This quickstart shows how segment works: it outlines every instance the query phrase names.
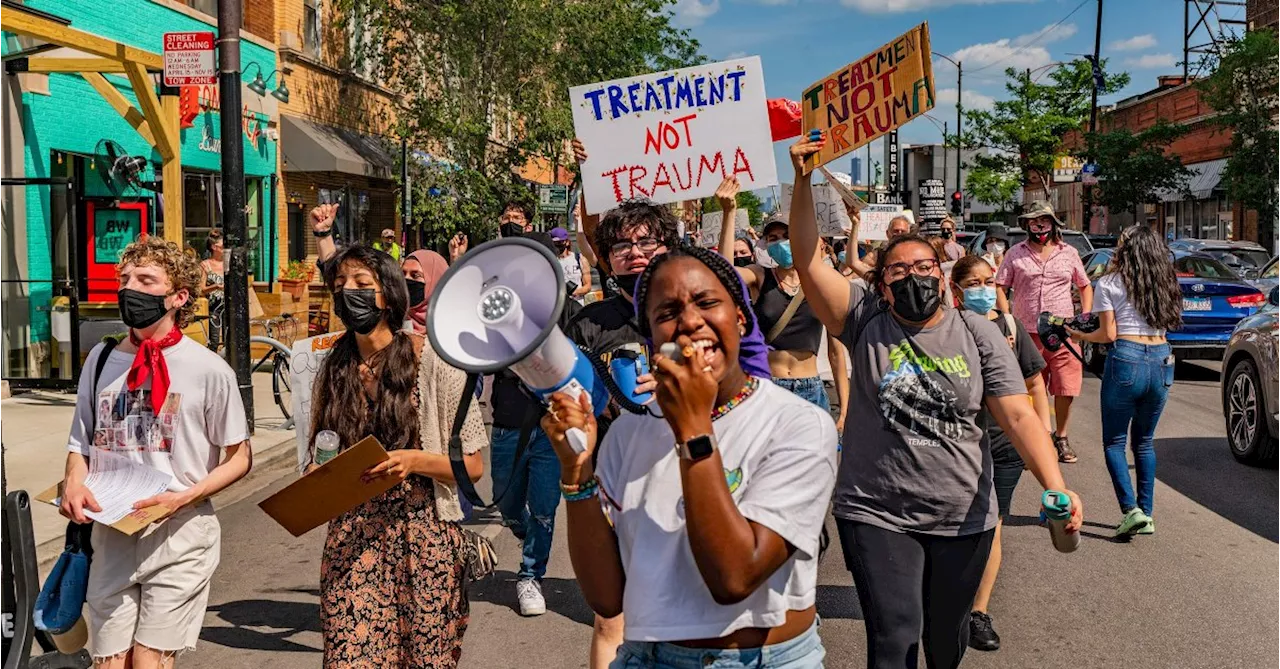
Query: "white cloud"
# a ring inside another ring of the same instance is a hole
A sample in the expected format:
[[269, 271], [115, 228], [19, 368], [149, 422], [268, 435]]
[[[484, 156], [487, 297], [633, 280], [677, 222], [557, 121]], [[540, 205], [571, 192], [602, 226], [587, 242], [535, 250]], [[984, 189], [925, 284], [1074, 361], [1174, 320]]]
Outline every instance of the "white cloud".
[[974, 73], [986, 79], [1003, 79], [1005, 68], [1024, 69], [1034, 69], [1050, 64], [1053, 60], [1047, 50], [1042, 46], [1018, 46], [1009, 39], [1002, 39], [995, 42], [978, 44], [963, 48], [952, 54], [952, 58], [963, 63], [966, 74]]
[[696, 27], [718, 12], [720, 8], [720, 0], [677, 0], [674, 7], [674, 22], [678, 25], [684, 27]]
[[1065, 40], [1075, 35], [1078, 29], [1075, 23], [1064, 23], [1066, 24], [1049, 25], [1036, 32], [1030, 33], [1014, 38], [1011, 42], [1016, 46], [1022, 46], [1032, 44], [1048, 44]]
[[844, 6], [868, 13], [882, 14], [911, 12], [929, 9], [937, 9], [960, 5], [979, 5], [998, 4], [1016, 2], [1029, 2], [1034, 0], [840, 0]]
[[725, 56], [725, 60], [731, 60], [743, 58], [747, 57], [748, 53], [744, 51], [735, 51], [730, 53]]
[[1150, 48], [1157, 45], [1157, 39], [1151, 34], [1142, 34], [1127, 39], [1111, 42], [1108, 48], [1113, 51], [1138, 51]]
[[1146, 54], [1136, 58], [1127, 58], [1124, 62], [1124, 66], [1138, 69], [1161, 69], [1174, 68], [1177, 63], [1175, 56], [1168, 53], [1163, 53], [1159, 54]]
[[[964, 90], [963, 97], [965, 108], [970, 109], [988, 109], [992, 108], [995, 102], [994, 98], [973, 90]], [[935, 96], [935, 102], [940, 105], [955, 105], [957, 98], [957, 89], [953, 88], [944, 88], [938, 90]]]

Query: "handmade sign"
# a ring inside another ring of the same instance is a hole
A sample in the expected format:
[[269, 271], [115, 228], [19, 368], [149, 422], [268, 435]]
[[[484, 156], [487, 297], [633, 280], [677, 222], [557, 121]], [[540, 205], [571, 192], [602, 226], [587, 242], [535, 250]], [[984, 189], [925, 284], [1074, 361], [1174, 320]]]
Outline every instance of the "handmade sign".
[[904, 214], [904, 208], [900, 205], [873, 204], [865, 207], [860, 211], [859, 241], [886, 240], [889, 223], [895, 218]]
[[752, 190], [777, 184], [776, 171], [760, 58], [752, 57], [570, 88], [569, 92], [576, 135], [583, 143], [590, 157], [581, 167], [588, 214], [599, 214], [628, 199], [645, 198], [661, 204], [711, 196], [726, 176], [738, 176], [742, 190]]
[[291, 354], [290, 363], [292, 398], [298, 461], [298, 470], [301, 471], [310, 460], [309, 453], [309, 442], [311, 429], [310, 420], [312, 401], [312, 388], [324, 359], [343, 332], [336, 332], [295, 341]]
[[[838, 189], [829, 182], [812, 184], [812, 192], [819, 235], [825, 237], [839, 237], [847, 235], [846, 231], [853, 225], [847, 213], [844, 200]], [[794, 187], [790, 184], [784, 184], [782, 188], [782, 211], [790, 212]]]
[[935, 228], [940, 229], [940, 223], [947, 215], [947, 202], [946, 189], [944, 183], [941, 179], [921, 179], [918, 183], [918, 191], [920, 202], [920, 207], [917, 214], [922, 226], [926, 226], [931, 230]]
[[923, 23], [879, 49], [816, 82], [804, 91], [801, 101], [804, 128], [828, 131], [826, 146], [806, 159], [805, 173], [859, 148], [926, 112], [934, 106], [934, 91], [928, 25]]
[[[701, 225], [700, 243], [703, 247], [710, 248], [718, 245], [722, 228], [723, 216], [723, 211], [703, 213]], [[749, 227], [750, 223], [748, 211], [737, 209], [734, 218], [736, 231], [745, 232]]]

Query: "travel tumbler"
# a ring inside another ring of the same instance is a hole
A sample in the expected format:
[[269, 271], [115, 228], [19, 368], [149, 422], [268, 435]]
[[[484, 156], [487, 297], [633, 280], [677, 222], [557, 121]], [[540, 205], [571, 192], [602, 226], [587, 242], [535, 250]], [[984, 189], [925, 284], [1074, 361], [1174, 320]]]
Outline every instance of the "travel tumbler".
[[1066, 493], [1053, 490], [1046, 490], [1042, 496], [1042, 502], [1043, 512], [1049, 528], [1053, 545], [1059, 552], [1068, 553], [1075, 551], [1078, 547], [1080, 542], [1080, 535], [1078, 531], [1070, 532], [1065, 528], [1071, 516], [1072, 507], [1070, 498]]

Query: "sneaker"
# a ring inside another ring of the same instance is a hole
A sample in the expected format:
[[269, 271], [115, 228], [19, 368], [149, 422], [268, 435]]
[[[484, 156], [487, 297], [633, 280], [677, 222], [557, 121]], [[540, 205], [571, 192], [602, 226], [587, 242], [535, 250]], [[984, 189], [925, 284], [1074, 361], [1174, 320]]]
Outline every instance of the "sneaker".
[[1000, 638], [994, 629], [991, 616], [985, 613], [977, 611], [971, 611], [969, 624], [970, 632], [968, 644], [972, 649], [983, 651], [994, 651], [1000, 648]]
[[520, 607], [520, 615], [525, 616], [535, 616], [544, 614], [546, 610], [546, 605], [539, 582], [532, 579], [522, 579], [517, 582], [517, 595]]
[[1151, 518], [1147, 516], [1138, 508], [1134, 508], [1127, 512], [1116, 529], [1115, 534], [1116, 537], [1127, 536], [1131, 536], [1148, 527], [1151, 523]]
[[1155, 529], [1154, 520], [1148, 516], [1148, 522], [1146, 526], [1136, 531], [1136, 534], [1141, 535], [1152, 535], [1155, 533]]
[[1074, 463], [1078, 461], [1078, 457], [1071, 448], [1067, 437], [1054, 434], [1052, 436], [1053, 443], [1057, 451], [1059, 462], [1064, 463]]

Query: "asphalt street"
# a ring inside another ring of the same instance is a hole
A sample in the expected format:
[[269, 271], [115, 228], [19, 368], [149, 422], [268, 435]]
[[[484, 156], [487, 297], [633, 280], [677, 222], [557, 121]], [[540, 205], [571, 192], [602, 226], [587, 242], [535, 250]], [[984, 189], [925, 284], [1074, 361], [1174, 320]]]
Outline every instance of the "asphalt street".
[[[1086, 517], [1084, 540], [1078, 552], [1064, 556], [1052, 550], [1047, 531], [1035, 524], [1040, 488], [1028, 474], [1019, 487], [1005, 534], [1005, 562], [990, 609], [1004, 647], [995, 653], [968, 652], [965, 667], [1253, 668], [1277, 666], [1278, 588], [1277, 472], [1236, 464], [1226, 447], [1216, 363], [1182, 363], [1157, 435], [1156, 535], [1120, 544], [1109, 537], [1120, 515], [1102, 457], [1097, 379], [1089, 376], [1073, 420], [1071, 440], [1082, 460], [1066, 469], [1068, 484], [1083, 497]], [[292, 479], [287, 461], [272, 464], [281, 479], [263, 492], [222, 509], [223, 551], [199, 648], [182, 658], [181, 666], [220, 669], [239, 667], [317, 667], [321, 664], [317, 590], [323, 529], [294, 539], [256, 507], [257, 502]], [[512, 571], [519, 560], [519, 546], [509, 533], [490, 526], [501, 561], [497, 575], [471, 588], [471, 618], [461, 666], [470, 669], [585, 667], [592, 617], [574, 583], [563, 535], [558, 535], [544, 589], [550, 612], [528, 620], [517, 615]], [[864, 667], [865, 641], [856, 594], [836, 543], [821, 566], [818, 597], [828, 667]]]

